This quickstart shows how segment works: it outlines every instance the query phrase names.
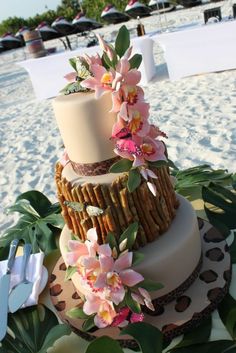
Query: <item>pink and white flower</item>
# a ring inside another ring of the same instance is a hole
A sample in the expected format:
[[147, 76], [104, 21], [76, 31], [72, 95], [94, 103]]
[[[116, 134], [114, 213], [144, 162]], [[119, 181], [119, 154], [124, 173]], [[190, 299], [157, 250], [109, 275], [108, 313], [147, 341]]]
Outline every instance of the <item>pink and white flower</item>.
[[101, 271], [97, 278], [97, 280], [94, 285], [95, 288], [108, 288], [109, 292], [107, 292], [108, 298], [117, 305], [124, 299], [125, 293], [125, 286], [132, 287], [140, 282], [144, 279], [142, 275], [135, 271], [130, 268], [132, 264], [132, 252], [127, 252], [120, 255], [115, 261], [112, 257], [111, 251], [109, 255], [105, 251], [99, 247], [98, 252]]
[[111, 91], [112, 89], [112, 83], [114, 79], [114, 73], [112, 70], [108, 71], [102, 66], [96, 64], [91, 66], [91, 71], [94, 77], [90, 77], [81, 82], [81, 86], [85, 88], [91, 89], [95, 91], [95, 97], [98, 98], [107, 91]]
[[83, 306], [83, 310], [85, 314], [90, 315], [97, 313], [96, 314], [94, 320], [95, 325], [99, 328], [103, 328], [112, 324], [113, 321], [117, 314], [114, 308], [114, 306], [112, 302], [101, 298], [92, 294], [88, 295], [87, 294], [86, 300]]

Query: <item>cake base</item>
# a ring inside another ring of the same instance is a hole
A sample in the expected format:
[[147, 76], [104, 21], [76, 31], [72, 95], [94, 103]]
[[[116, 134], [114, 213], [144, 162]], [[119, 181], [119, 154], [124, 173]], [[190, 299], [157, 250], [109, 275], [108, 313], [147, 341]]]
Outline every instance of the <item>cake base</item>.
[[[188, 331], [199, 325], [218, 305], [228, 291], [231, 278], [231, 260], [227, 245], [224, 238], [219, 232], [205, 220], [199, 219], [199, 227], [201, 238], [203, 259], [201, 271], [198, 277], [185, 293], [167, 305], [159, 306], [159, 312], [154, 316], [145, 314], [145, 322], [149, 323], [157, 327], [162, 331], [165, 340], [169, 341], [175, 337]], [[65, 274], [66, 268], [62, 256], [58, 261], [51, 276], [50, 291], [51, 298], [61, 320], [68, 323], [76, 333], [85, 339], [90, 341], [101, 336], [106, 335], [118, 340], [122, 347], [127, 347], [132, 348], [136, 347], [136, 342], [129, 336], [124, 336], [120, 339], [119, 332], [119, 328], [111, 328], [99, 329], [91, 333], [82, 331], [83, 320], [70, 318], [65, 314], [72, 308], [79, 305], [81, 301], [72, 281], [65, 281]]]

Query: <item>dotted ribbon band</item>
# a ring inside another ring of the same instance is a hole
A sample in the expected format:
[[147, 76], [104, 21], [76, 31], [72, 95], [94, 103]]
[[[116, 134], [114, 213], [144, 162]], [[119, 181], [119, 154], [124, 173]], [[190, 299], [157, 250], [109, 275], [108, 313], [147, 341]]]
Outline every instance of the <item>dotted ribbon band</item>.
[[76, 163], [72, 161], [70, 161], [73, 169], [78, 175], [87, 176], [93, 176], [106, 174], [109, 172], [109, 168], [116, 162], [119, 161], [120, 157], [118, 156], [104, 161], [93, 163], [81, 164], [83, 163]]

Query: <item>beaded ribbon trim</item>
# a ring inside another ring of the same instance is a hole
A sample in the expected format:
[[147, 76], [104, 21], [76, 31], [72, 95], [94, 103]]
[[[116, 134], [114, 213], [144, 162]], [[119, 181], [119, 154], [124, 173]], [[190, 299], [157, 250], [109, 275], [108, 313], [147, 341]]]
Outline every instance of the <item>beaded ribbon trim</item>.
[[78, 163], [71, 161], [70, 160], [73, 169], [78, 175], [87, 176], [93, 176], [106, 174], [109, 172], [109, 168], [116, 162], [121, 158], [118, 156], [104, 161], [93, 163], [81, 164], [83, 163]]

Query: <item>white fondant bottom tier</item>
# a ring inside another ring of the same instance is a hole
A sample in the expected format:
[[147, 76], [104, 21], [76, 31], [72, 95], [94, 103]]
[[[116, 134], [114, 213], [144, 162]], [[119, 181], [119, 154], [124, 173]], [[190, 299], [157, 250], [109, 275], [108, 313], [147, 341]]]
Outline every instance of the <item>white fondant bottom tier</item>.
[[[165, 295], [174, 290], [187, 280], [196, 268], [199, 263], [201, 255], [201, 241], [195, 212], [191, 205], [186, 199], [181, 196], [178, 196], [180, 203], [176, 216], [168, 230], [155, 241], [138, 250], [145, 255], [144, 260], [139, 265], [135, 267], [136, 271], [140, 272], [146, 279], [150, 279], [163, 284], [164, 288], [155, 292], [150, 292], [152, 299]], [[61, 234], [60, 241], [60, 250], [63, 258], [66, 264], [65, 254], [68, 248], [67, 244], [71, 237], [71, 231], [65, 226]], [[79, 292], [78, 283], [78, 276], [76, 273], [72, 276], [72, 281]]]

